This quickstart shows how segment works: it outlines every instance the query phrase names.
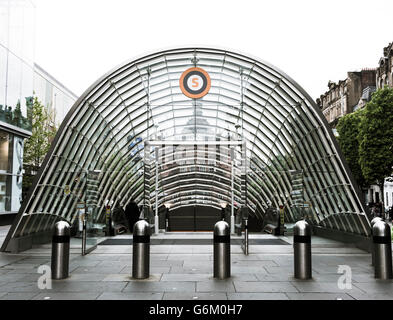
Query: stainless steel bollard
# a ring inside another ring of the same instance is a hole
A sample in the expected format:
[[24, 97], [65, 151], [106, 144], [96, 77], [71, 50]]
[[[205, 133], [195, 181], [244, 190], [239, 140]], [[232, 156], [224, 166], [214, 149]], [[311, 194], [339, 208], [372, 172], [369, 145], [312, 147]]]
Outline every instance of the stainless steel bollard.
[[[378, 217], [374, 217], [371, 221], [370, 223], [371, 227], [371, 237], [373, 234], [373, 227], [376, 222], [381, 221], [382, 221], [382, 218]], [[373, 239], [371, 239], [372, 243], [371, 246], [372, 262], [372, 266], [374, 266], [375, 256], [375, 250], [374, 246]]]
[[391, 239], [390, 226], [386, 222], [382, 221], [378, 221], [374, 224], [372, 232], [373, 236], [374, 256], [375, 278], [387, 280], [393, 278], [392, 273], [392, 254]]
[[144, 220], [139, 220], [134, 224], [133, 231], [133, 250], [132, 273], [132, 277], [136, 279], [145, 279], [149, 277], [150, 269], [150, 238], [151, 230], [150, 226], [148, 222]]
[[224, 279], [230, 277], [230, 228], [228, 223], [224, 221], [218, 221], [214, 227], [214, 267], [213, 265], [214, 273], [214, 277], [220, 279]]
[[295, 278], [304, 280], [312, 278], [312, 269], [311, 264], [312, 260], [311, 255], [311, 227], [306, 221], [302, 220], [296, 223], [293, 230], [294, 232], [293, 246], [294, 248], [294, 274]]
[[52, 240], [51, 270], [51, 277], [56, 280], [68, 278], [69, 274], [69, 265], [70, 243], [70, 225], [65, 221], [60, 221], [55, 224], [55, 228]]

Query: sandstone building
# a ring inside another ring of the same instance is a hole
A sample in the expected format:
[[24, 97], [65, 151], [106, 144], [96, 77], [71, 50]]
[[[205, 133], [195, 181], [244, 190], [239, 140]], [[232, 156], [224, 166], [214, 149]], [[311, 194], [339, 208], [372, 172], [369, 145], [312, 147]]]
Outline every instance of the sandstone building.
[[383, 49], [383, 57], [380, 58], [379, 62], [379, 66], [377, 67], [376, 74], [376, 80], [377, 88], [383, 88], [386, 84], [386, 86], [393, 87], [393, 42]]
[[371, 97], [371, 93], [375, 91], [376, 71], [375, 69], [364, 69], [359, 72], [348, 72], [346, 80], [341, 80], [337, 83], [329, 81], [328, 86], [329, 90], [322, 95], [316, 100], [317, 104], [322, 111], [330, 126], [334, 129], [336, 127], [339, 118], [359, 108], [359, 103], [364, 106], [364, 101], [368, 101]]

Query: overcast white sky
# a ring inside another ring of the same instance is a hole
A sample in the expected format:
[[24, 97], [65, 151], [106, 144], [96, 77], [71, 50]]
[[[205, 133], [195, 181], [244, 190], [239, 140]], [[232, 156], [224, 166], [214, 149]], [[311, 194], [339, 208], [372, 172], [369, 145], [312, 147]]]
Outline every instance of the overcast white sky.
[[97, 79], [105, 73], [124, 61], [147, 52], [167, 47], [199, 44], [225, 47], [253, 55], [274, 65], [284, 71], [296, 81], [314, 98], [325, 92], [329, 80], [336, 81], [346, 78], [346, 72], [359, 70], [366, 67], [376, 67], [381, 56], [383, 48], [393, 41], [393, 0], [387, 0], [331, 0], [327, 1], [313, 0], [282, 0], [258, 1], [240, 0], [236, 1], [202, 0], [195, 1], [179, 0], [140, 0], [136, 1], [114, 0], [33, 0], [36, 6], [36, 48], [35, 61], [76, 94], [80, 95]]

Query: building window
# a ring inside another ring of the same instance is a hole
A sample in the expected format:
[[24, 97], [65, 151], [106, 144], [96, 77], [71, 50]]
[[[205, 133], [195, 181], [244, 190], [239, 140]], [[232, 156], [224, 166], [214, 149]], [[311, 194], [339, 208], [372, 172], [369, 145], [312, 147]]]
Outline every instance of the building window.
[[0, 174], [3, 173], [11, 173], [12, 171], [12, 136], [10, 136], [7, 132], [1, 131], [0, 132]]
[[8, 211], [11, 211], [11, 194], [12, 176], [10, 175], [4, 175], [0, 174], [0, 213]]

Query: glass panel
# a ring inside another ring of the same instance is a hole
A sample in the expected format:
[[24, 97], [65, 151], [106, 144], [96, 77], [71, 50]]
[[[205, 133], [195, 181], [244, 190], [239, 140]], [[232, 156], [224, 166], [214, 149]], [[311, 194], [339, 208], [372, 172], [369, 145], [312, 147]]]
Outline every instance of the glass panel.
[[0, 42], [4, 47], [8, 47], [8, 40], [9, 20], [9, 1], [0, 1]]
[[0, 173], [11, 173], [12, 171], [12, 138], [8, 133], [1, 131], [0, 132]]
[[24, 22], [23, 11], [23, 1], [9, 1], [9, 43], [8, 47], [10, 51], [19, 56], [21, 56], [22, 51], [23, 33], [23, 26]]
[[5, 122], [23, 128], [27, 130], [31, 130], [31, 124], [27, 118], [27, 109], [32, 107], [33, 83], [33, 69], [24, 63], [17, 57], [11, 53], [8, 54], [8, 73], [6, 99], [6, 107], [3, 112], [0, 110], [3, 115], [0, 116]]
[[[14, 110], [18, 103], [20, 105], [20, 95], [21, 85], [22, 77], [21, 79], [22, 65], [22, 61], [17, 57], [9, 52], [8, 61], [8, 68], [7, 91], [7, 99], [6, 103], [8, 108], [10, 108], [10, 111]], [[7, 122], [12, 123], [12, 114], [8, 114], [9, 118]]]
[[5, 121], [5, 110], [6, 100], [5, 102], [6, 96], [6, 92], [7, 72], [7, 53], [6, 49], [0, 46], [0, 121]]
[[102, 236], [105, 225], [99, 218], [102, 213], [99, 206], [99, 189], [100, 171], [89, 171], [86, 177], [85, 196], [86, 210], [85, 214], [86, 226], [86, 240], [85, 247], [87, 252], [91, 251], [97, 244], [98, 237]]
[[11, 191], [12, 187], [12, 176], [10, 175], [4, 175], [0, 174], [0, 213], [5, 213], [3, 212], [11, 211], [11, 206], [12, 200], [11, 195], [12, 195]]

